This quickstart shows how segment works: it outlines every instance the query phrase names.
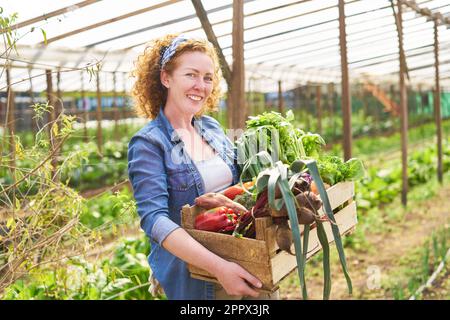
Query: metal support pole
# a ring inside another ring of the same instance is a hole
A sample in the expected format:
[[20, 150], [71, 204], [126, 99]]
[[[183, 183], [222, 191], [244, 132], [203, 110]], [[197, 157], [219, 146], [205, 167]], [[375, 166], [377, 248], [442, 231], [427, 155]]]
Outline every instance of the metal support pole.
[[407, 201], [408, 186], [407, 163], [407, 144], [408, 117], [407, 100], [405, 80], [406, 66], [405, 56], [403, 46], [403, 39], [402, 16], [402, 5], [401, 1], [397, 1], [398, 13], [398, 28], [400, 68], [399, 80], [400, 82], [400, 107], [401, 129], [401, 136], [402, 158], [402, 204], [406, 207]]
[[87, 105], [85, 99], [84, 78], [84, 71], [81, 71], [81, 102], [83, 118], [84, 135], [83, 140], [86, 142], [88, 142], [88, 135], [87, 122], [89, 118], [89, 114], [87, 109]]
[[317, 120], [317, 129], [319, 134], [321, 135], [322, 133], [322, 115], [321, 96], [321, 87], [322, 86], [318, 85], [316, 87], [316, 102]]
[[52, 129], [55, 124], [56, 117], [55, 112], [56, 114], [56, 105], [54, 97], [53, 89], [52, 76], [52, 71], [48, 69], [46, 71], [47, 93], [46, 91], [48, 102], [52, 108], [49, 113], [49, 120], [47, 125], [48, 127], [48, 131], [50, 143], [50, 152], [53, 153], [51, 160], [52, 171], [51, 173], [52, 179], [56, 179], [57, 155], [53, 152], [57, 142], [54, 136]]
[[113, 75], [113, 101], [112, 105], [113, 107], [114, 127], [114, 138], [115, 140], [119, 140], [120, 138], [118, 120], [119, 116], [118, 113], [117, 94], [117, 85], [116, 72], [114, 72]]
[[282, 90], [282, 83], [280, 79], [278, 82], [278, 109], [281, 114], [284, 114], [284, 104]]
[[97, 144], [100, 155], [102, 155], [102, 145], [103, 141], [102, 130], [102, 106], [101, 101], [100, 80], [100, 70], [97, 70], [96, 75], [96, 86], [97, 92], [96, 90], [97, 96], [97, 106], [96, 110], [97, 130]]
[[434, 112], [437, 131], [437, 175], [439, 183], [442, 184], [443, 180], [443, 175], [442, 152], [442, 130], [441, 107], [440, 87], [439, 66], [439, 51], [438, 28], [438, 22], [437, 18], [434, 18], [434, 44], [435, 66], [435, 89], [434, 108]]
[[55, 120], [55, 105], [53, 92], [52, 75], [52, 71], [48, 69], [46, 71], [46, 78], [47, 88], [46, 92], [47, 98], [49, 105], [53, 108], [49, 111], [48, 118], [48, 127], [47, 127], [49, 134], [50, 139], [53, 145], [52, 139], [51, 128], [52, 125]]
[[339, 32], [341, 63], [341, 75], [342, 79], [341, 83], [342, 87], [342, 102], [343, 124], [343, 139], [344, 159], [347, 160], [352, 157], [352, 142], [351, 119], [351, 102], [350, 89], [348, 69], [347, 50], [347, 45], [345, 25], [345, 19], [344, 0], [339, 0]]
[[10, 68], [8, 65], [6, 69], [7, 89], [7, 123], [9, 138], [10, 162], [10, 167], [11, 177], [15, 183], [15, 170], [16, 156], [15, 149], [16, 151], [15, 140], [15, 110], [15, 97], [14, 93], [12, 89], [11, 82]]
[[233, 0], [233, 19], [232, 42], [233, 52], [232, 54], [233, 58], [231, 82], [230, 95], [230, 103], [228, 107], [232, 113], [228, 116], [230, 120], [229, 125], [229, 129], [243, 129], [245, 126], [245, 121], [247, 116], [247, 112], [245, 102], [245, 76], [243, 31], [244, 27], [243, 0]]
[[334, 142], [336, 135], [336, 125], [334, 116], [335, 102], [335, 86], [333, 82], [329, 82], [327, 88], [328, 102], [329, 110], [329, 114], [330, 120], [332, 124], [332, 139]]

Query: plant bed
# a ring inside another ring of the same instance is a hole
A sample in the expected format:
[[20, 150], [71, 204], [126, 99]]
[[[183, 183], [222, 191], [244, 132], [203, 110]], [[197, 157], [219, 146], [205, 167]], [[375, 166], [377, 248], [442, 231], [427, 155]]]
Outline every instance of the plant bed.
[[[297, 268], [297, 257], [279, 249], [275, 239], [276, 227], [272, 222], [272, 217], [255, 218], [256, 238], [238, 238], [231, 235], [193, 229], [195, 217], [205, 210], [199, 207], [186, 205], [182, 209], [182, 226], [191, 236], [208, 249], [221, 257], [239, 264], [252, 274], [261, 280], [263, 284], [262, 291], [271, 292], [277, 290], [280, 282]], [[342, 182], [328, 188], [327, 192], [340, 235], [346, 235], [353, 231], [357, 223], [356, 204], [354, 200], [354, 182]], [[322, 249], [317, 234], [317, 230], [312, 224], [310, 233], [306, 258], [309, 259]], [[204, 270], [188, 264], [188, 268], [192, 277], [199, 279], [219, 283], [211, 274]], [[324, 224], [329, 243], [335, 242], [330, 223], [328, 222]], [[299, 225], [302, 234], [305, 226]], [[294, 245], [292, 245], [291, 252], [295, 253]], [[323, 207], [319, 212], [323, 213]]]

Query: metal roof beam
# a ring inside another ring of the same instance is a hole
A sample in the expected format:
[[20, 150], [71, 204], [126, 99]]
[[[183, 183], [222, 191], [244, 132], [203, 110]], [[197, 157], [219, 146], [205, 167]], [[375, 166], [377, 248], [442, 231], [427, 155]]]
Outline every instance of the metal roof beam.
[[[303, 1], [298, 1], [274, 7], [267, 9], [265, 9], [251, 13], [244, 15], [244, 18], [250, 17], [259, 14], [265, 13], [271, 11], [280, 9], [306, 2], [313, 1], [311, 0], [301, 0]], [[216, 26], [220, 24], [231, 22], [232, 22], [232, 19], [226, 19], [211, 24], [212, 26]], [[196, 28], [189, 29], [182, 31], [182, 33], [186, 33], [194, 31], [200, 30], [203, 28], [201, 27], [194, 27]], [[131, 49], [145, 44], [147, 42], [143, 42], [143, 43], [136, 44], [132, 46], [125, 48], [127, 49]]]
[[[133, 35], [154, 29], [165, 26], [184, 21], [191, 19], [197, 18], [197, 14], [193, 14], [185, 16], [175, 19], [171, 20], [161, 23], [136, 30], [129, 32], [113, 37], [109, 38], [96, 42], [90, 44], [85, 46], [85, 48], [95, 47], [94, 46], [123, 38], [129, 36]], [[221, 11], [232, 7], [232, 4], [228, 4], [223, 6], [208, 10], [206, 13], [208, 14]], [[256, 0], [245, 0], [245, 3], [251, 2]]]
[[[322, 47], [316, 48], [311, 50], [298, 52], [284, 56], [278, 57], [280, 59], [286, 58], [288, 57], [300, 55], [308, 53], [315, 53], [313, 52], [321, 53], [322, 50], [330, 49], [334, 48], [338, 49], [339, 43], [335, 44], [329, 45]], [[349, 46], [352, 48], [373, 43], [373, 39], [371, 43], [367, 41], [362, 43], [358, 43], [354, 40], [348, 40]], [[338, 40], [337, 36], [325, 39], [308, 44], [301, 47], [304, 48], [308, 46], [320, 43], [331, 40]], [[264, 54], [256, 55], [250, 57], [246, 57], [246, 59], [250, 59], [264, 56], [280, 52], [277, 49], [276, 51], [266, 52]], [[378, 39], [375, 41], [384, 41], [392, 39], [396, 35], [391, 35], [390, 37]], [[425, 29], [421, 29], [408, 33], [408, 35], [419, 32], [427, 31], [426, 27]], [[296, 46], [282, 49], [286, 51], [294, 49], [299, 47], [298, 43]], [[377, 36], [386, 34], [386, 32], [380, 32], [371, 36]], [[358, 40], [367, 40], [371, 38], [366, 37], [361, 38], [356, 39]], [[347, 39], [349, 36], [347, 34]], [[353, 35], [357, 33], [351, 34]]]
[[[314, 24], [289, 30], [275, 34], [254, 39], [245, 42], [245, 44], [247, 44], [255, 42], [282, 35], [302, 30], [321, 25], [334, 22], [338, 22], [338, 18], [337, 18]], [[371, 12], [379, 10], [383, 10], [388, 8], [391, 6], [385, 6], [379, 8], [366, 11], [360, 12], [350, 15], [349, 15], [345, 18], [349, 18], [357, 16]], [[319, 32], [323, 32], [332, 31], [336, 29], [334, 28], [329, 28], [331, 29], [322, 30]], [[415, 17], [411, 19], [406, 19], [403, 21], [411, 21], [418, 18], [419, 17]], [[231, 48], [231, 46], [227, 46], [222, 49], [225, 50]], [[218, 38], [229, 35], [230, 34], [225, 34], [223, 35], [219, 35]], [[382, 18], [386, 18], [393, 15], [389, 15]], [[447, 5], [443, 5], [445, 6], [440, 6], [442, 7], [449, 6]]]
[[[62, 8], [43, 15], [16, 24], [10, 27], [11, 30], [14, 30], [19, 29], [37, 22], [48, 19], [52, 17], [60, 15], [70, 11], [73, 11], [100, 1], [101, 0], [86, 0], [73, 5]], [[7, 29], [2, 29], [1, 31], [0, 29], [0, 34], [6, 33]]]
[[165, 2], [154, 5], [144, 8], [119, 16], [99, 22], [85, 27], [81, 28], [56, 36], [45, 41], [40, 42], [39, 45], [47, 45], [54, 42], [86, 31], [102, 26], [118, 21], [153, 10], [164, 7], [168, 5], [176, 3], [182, 0], [170, 0]]
[[[340, 64], [332, 65], [322, 65], [319, 67], [309, 67], [298, 69], [294, 68], [299, 65], [297, 64], [282, 63], [277, 65], [277, 67], [283, 66], [291, 70], [296, 71], [294, 70], [303, 71], [309, 69], [319, 70], [323, 70], [323, 71], [335, 69], [336, 70], [340, 68]], [[397, 53], [393, 53], [370, 58], [366, 60], [368, 61], [386, 56], [395, 56], [391, 59], [389, 59], [378, 62], [357, 66], [350, 69], [353, 70], [385, 63], [394, 62], [398, 60], [398, 51]], [[406, 52], [428, 48], [433, 46], [433, 43], [428, 45], [422, 46], [411, 49], [404, 51]], [[409, 58], [429, 53], [432, 53], [432, 51], [412, 54], [406, 54], [406, 58]], [[446, 52], [444, 53], [450, 52], [450, 42], [449, 45], [441, 48], [441, 53]], [[349, 65], [364, 61], [364, 60], [349, 62]]]
[[222, 72], [227, 83], [228, 87], [231, 87], [231, 83], [232, 75], [230, 67], [227, 62], [220, 46], [207, 16], [207, 14], [200, 0], [191, 0], [196, 12], [197, 16], [201, 23], [209, 41], [213, 44], [218, 54], [221, 66]]

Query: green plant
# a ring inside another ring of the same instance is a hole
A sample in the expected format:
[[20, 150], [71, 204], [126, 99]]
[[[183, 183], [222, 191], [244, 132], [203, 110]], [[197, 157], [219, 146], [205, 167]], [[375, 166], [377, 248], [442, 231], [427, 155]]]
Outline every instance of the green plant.
[[448, 240], [448, 236], [450, 232], [449, 228], [444, 227], [435, 232], [433, 232], [429, 239], [424, 243], [422, 247], [417, 249], [417, 253], [410, 253], [407, 260], [403, 262], [408, 271], [404, 273], [408, 276], [403, 276], [392, 285], [392, 294], [395, 299], [405, 299], [407, 294], [409, 297], [414, 295], [416, 299], [422, 297], [416, 295], [417, 289], [427, 281], [440, 262], [445, 261], [445, 255], [450, 247], [450, 243]]
[[136, 212], [136, 205], [130, 190], [125, 188], [120, 191], [114, 193], [110, 191], [85, 201], [82, 209], [82, 213], [80, 216], [80, 222], [90, 229], [102, 230], [104, 232], [120, 224], [129, 224], [137, 218], [138, 216]]
[[78, 257], [72, 258], [64, 261], [58, 266], [51, 266], [32, 272], [25, 278], [17, 281], [6, 289], [3, 299], [10, 300], [20, 299], [25, 300], [35, 299], [42, 300], [95, 300], [124, 299], [128, 300], [137, 299], [145, 300], [154, 299], [165, 299], [165, 296], [153, 297], [148, 291], [148, 281], [150, 270], [146, 258], [150, 250], [149, 242], [143, 236], [136, 239], [121, 239], [117, 246], [111, 259], [107, 258], [95, 264]]

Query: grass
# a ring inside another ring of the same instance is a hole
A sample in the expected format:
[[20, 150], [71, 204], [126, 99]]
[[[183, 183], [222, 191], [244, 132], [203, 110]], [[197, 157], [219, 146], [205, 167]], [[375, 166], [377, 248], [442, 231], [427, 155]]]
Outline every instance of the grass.
[[[401, 204], [400, 196], [391, 203], [379, 208], [373, 208], [358, 216], [358, 225], [353, 233], [343, 238], [346, 255], [348, 264], [356, 260], [369, 256], [382, 255], [383, 248], [378, 247], [377, 244], [369, 241], [370, 236], [381, 240], [385, 236], [398, 235], [401, 239], [403, 230], [407, 223], [420, 223], [420, 221], [408, 221], [409, 213], [413, 210], [424, 210], [423, 215], [426, 209], [423, 205], [424, 200], [430, 199], [437, 194], [442, 186], [434, 179], [410, 190], [408, 197], [408, 204], [405, 208]], [[442, 245], [437, 234], [429, 236], [428, 242], [424, 242], [423, 246], [413, 249], [401, 257], [398, 262], [393, 261], [395, 271], [386, 278], [382, 272], [381, 289], [385, 291], [385, 298], [407, 299], [409, 293], [416, 290], [428, 277], [433, 271], [432, 265], [426, 270], [426, 258], [430, 262], [434, 263], [437, 252], [442, 256], [443, 248], [450, 245], [450, 230], [447, 225], [447, 245]], [[323, 279], [322, 256], [320, 251], [308, 261], [305, 272], [307, 288], [317, 289], [322, 287]], [[293, 294], [297, 299], [300, 295], [300, 286], [298, 277], [296, 272], [292, 272], [280, 285], [281, 292], [291, 299]], [[333, 284], [337, 279], [344, 278], [340, 266], [338, 253], [333, 244], [330, 248], [330, 263], [332, 270]], [[363, 299], [369, 299], [378, 295], [378, 291], [369, 291], [361, 293]], [[350, 278], [353, 273], [357, 273], [358, 264], [349, 266]], [[450, 171], [444, 174], [444, 185], [450, 183]], [[429, 245], [429, 252], [425, 252], [425, 245]], [[433, 237], [439, 240], [434, 240], [439, 246], [433, 243]]]
[[[391, 232], [400, 227], [398, 226], [405, 222], [406, 214], [415, 208], [420, 207], [421, 202], [431, 198], [437, 194], [438, 190], [441, 186], [435, 178], [425, 183], [417, 186], [409, 190], [408, 197], [408, 202], [406, 207], [402, 207], [400, 196], [391, 203], [380, 207], [375, 207], [368, 210], [362, 216], [358, 215], [358, 225], [355, 232], [351, 235], [346, 237], [344, 243], [355, 250], [360, 250], [367, 249], [369, 244], [365, 238], [365, 234], [381, 234]], [[444, 184], [450, 182], [450, 172], [444, 173]]]
[[[450, 247], [450, 226], [445, 226], [432, 234], [429, 238], [425, 240], [422, 246], [418, 248], [414, 248], [401, 258], [399, 262], [399, 268], [392, 273], [386, 281], [385, 285], [386, 289], [392, 296], [396, 300], [406, 299], [412, 296], [421, 285], [425, 284], [428, 279], [445, 256], [445, 254]], [[423, 295], [421, 294], [415, 297], [420, 299]]]

